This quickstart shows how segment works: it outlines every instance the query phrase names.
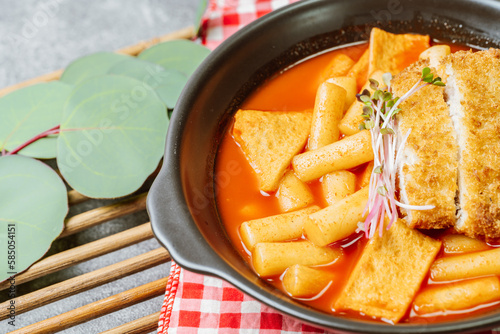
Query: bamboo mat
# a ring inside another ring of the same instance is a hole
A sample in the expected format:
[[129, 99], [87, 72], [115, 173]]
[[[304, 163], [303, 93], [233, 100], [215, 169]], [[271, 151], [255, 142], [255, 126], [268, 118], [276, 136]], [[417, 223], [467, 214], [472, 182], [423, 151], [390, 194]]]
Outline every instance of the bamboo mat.
[[[48, 254], [23, 273], [16, 275], [16, 286], [21, 293], [15, 298], [16, 318], [21, 318], [25, 313], [47, 305], [54, 305], [57, 301], [76, 296], [81, 292], [100, 287], [110, 282], [136, 274], [139, 284], [135, 287], [56, 315], [50, 318], [22, 327], [22, 321], [17, 320], [15, 330], [10, 333], [51, 333], [58, 332], [115, 312], [127, 307], [136, 306], [142, 302], [164, 294], [169, 269], [165, 273], [165, 277], [149, 282], [143, 280], [141, 274], [148, 269], [167, 263], [170, 259], [168, 252], [161, 247], [113, 263], [104, 267], [49, 284], [30, 284], [76, 265], [101, 257], [108, 256], [113, 252], [154, 238], [150, 224], [145, 213], [147, 192], [154, 176], [154, 174], [137, 193], [119, 200], [99, 201], [89, 199], [73, 190], [68, 191], [70, 211], [65, 223], [65, 227]], [[136, 307], [137, 319], [105, 331], [104, 333], [147, 333], [156, 330], [159, 312], [148, 314], [141, 313], [141, 307]], [[63, 241], [77, 237], [92, 228], [100, 227], [118, 218], [133, 220], [132, 227], [118, 232], [108, 229], [112, 232], [95, 240], [71, 247], [75, 243]], [[144, 41], [117, 51], [117, 52], [134, 56], [149, 46], [168, 40], [183, 38], [188, 39], [193, 37], [194, 31], [193, 27], [189, 27], [148, 41]], [[0, 90], [0, 96], [29, 85], [58, 79], [64, 70], [59, 70]], [[6, 323], [9, 301], [0, 302], [0, 321]], [[9, 282], [2, 282], [0, 288], [2, 294], [9, 286]], [[92, 208], [80, 213], [78, 207], [83, 204]], [[161, 306], [161, 302], [158, 306], [158, 312]]]

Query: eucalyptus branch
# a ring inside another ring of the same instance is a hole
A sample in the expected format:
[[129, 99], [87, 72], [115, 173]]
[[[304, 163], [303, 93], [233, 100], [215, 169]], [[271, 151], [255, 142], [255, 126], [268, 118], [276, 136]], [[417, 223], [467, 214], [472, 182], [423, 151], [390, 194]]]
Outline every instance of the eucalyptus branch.
[[12, 155], [16, 154], [23, 149], [33, 143], [39, 140], [48, 136], [60, 133], [60, 125], [58, 125], [41, 133], [35, 136], [17, 147], [11, 151], [7, 152], [6, 154], [5, 149], [5, 147], [2, 151], [2, 155], [9, 156], [7, 155]]

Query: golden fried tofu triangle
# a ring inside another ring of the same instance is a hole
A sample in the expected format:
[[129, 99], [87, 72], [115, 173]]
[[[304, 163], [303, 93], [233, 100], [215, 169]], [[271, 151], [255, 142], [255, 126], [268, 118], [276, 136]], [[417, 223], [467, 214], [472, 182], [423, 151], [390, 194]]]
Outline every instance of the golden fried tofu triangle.
[[401, 220], [397, 220], [389, 230], [384, 230], [381, 238], [378, 233], [368, 242], [345, 287], [334, 306], [337, 311], [346, 310], [361, 312], [371, 317], [388, 320], [397, 323], [403, 317], [419, 289], [422, 282], [425, 277], [441, 246], [441, 242], [433, 239], [415, 230], [408, 227]]
[[310, 111], [298, 112], [265, 111], [251, 110], [246, 110], [240, 109], [235, 115], [235, 121], [233, 129], [233, 135], [235, 139], [240, 146], [257, 175], [259, 180], [259, 188], [264, 191], [273, 191], [277, 190], [279, 182], [285, 171], [290, 164], [293, 157], [303, 149], [307, 141], [311, 126], [312, 113]]
[[394, 75], [398, 73], [419, 59], [420, 54], [424, 51], [429, 48], [430, 38], [428, 35], [409, 34], [393, 34], [377, 28], [372, 28], [370, 36], [369, 58], [368, 73], [372, 73], [377, 70], [385, 72], [389, 72]]

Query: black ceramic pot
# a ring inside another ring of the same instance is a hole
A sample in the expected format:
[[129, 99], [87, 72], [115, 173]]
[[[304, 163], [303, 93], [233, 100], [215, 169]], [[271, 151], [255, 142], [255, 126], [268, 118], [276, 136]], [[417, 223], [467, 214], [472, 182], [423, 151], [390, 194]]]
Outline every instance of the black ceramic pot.
[[388, 325], [366, 321], [360, 321], [329, 315], [300, 304], [258, 278], [233, 248], [220, 221], [214, 197], [214, 163], [217, 150], [230, 118], [244, 98], [265, 79], [292, 64], [308, 56], [339, 45], [368, 39], [370, 28], [374, 26], [396, 33], [413, 32], [431, 35], [434, 39], [472, 45], [480, 48], [500, 47], [500, 2], [489, 0], [470, 1], [460, 0], [304, 0], [271, 13], [254, 22], [235, 34], [210, 54], [191, 78], [181, 96], [171, 121], [168, 133], [164, 164], [152, 187], [147, 203], [154, 233], [180, 266], [195, 272], [217, 276], [231, 283], [242, 291], [279, 311], [316, 326], [342, 333], [449, 333], [472, 332], [500, 325], [500, 311], [459, 321], [425, 325]]

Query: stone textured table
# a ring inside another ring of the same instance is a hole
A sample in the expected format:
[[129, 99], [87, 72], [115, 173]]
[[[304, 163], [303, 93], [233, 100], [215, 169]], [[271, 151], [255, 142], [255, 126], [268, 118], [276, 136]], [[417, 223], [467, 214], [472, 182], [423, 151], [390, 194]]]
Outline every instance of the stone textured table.
[[[25, 80], [63, 68], [73, 60], [81, 56], [98, 51], [111, 51], [178, 30], [193, 24], [199, 0], [88, 0], [84, 1], [70, 0], [26, 0], [20, 1], [0, 0], [0, 88], [12, 85]], [[16, 329], [31, 324], [166, 276], [169, 271], [169, 264], [164, 264], [93, 289], [17, 316], [16, 321]], [[89, 272], [159, 247], [158, 241], [152, 239], [83, 263], [19, 286], [17, 291], [21, 294], [85, 273]], [[63, 331], [65, 333], [98, 333], [160, 310], [163, 298], [159, 297], [150, 300]], [[51, 252], [56, 252], [83, 244], [147, 222], [147, 215], [145, 211], [105, 223], [54, 243]], [[92, 200], [71, 208], [70, 214], [76, 214], [95, 207], [112, 203], [111, 201]], [[13, 330], [5, 321], [0, 321], [0, 333], [6, 333]], [[3, 291], [0, 295], [0, 302], [7, 300]]]

